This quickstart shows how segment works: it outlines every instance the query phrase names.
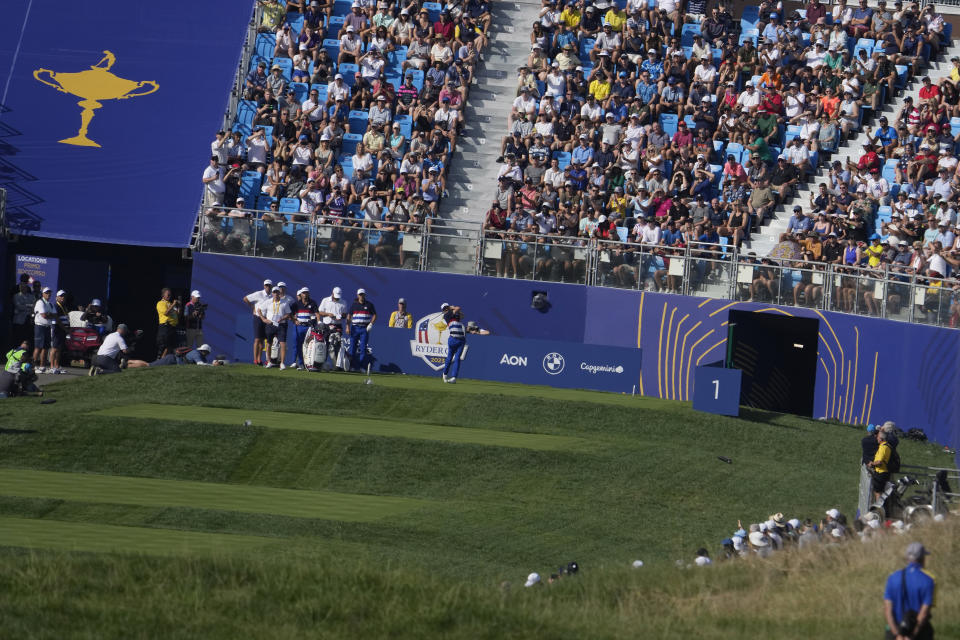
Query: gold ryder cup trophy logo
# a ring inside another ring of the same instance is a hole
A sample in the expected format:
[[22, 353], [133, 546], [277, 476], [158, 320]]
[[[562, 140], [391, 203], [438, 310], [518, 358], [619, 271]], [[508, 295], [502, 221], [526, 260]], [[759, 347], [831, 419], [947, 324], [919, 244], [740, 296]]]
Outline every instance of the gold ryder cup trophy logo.
[[[159, 86], [155, 81], [136, 81], [120, 78], [109, 71], [117, 59], [111, 51], [104, 51], [104, 57], [89, 69], [73, 73], [56, 72], [41, 68], [33, 72], [34, 77], [39, 81], [55, 88], [59, 91], [83, 98], [78, 104], [82, 109], [80, 127], [76, 136], [64, 139], [58, 142], [78, 146], [101, 147], [101, 145], [87, 137], [88, 128], [96, 110], [103, 106], [100, 100], [125, 99], [147, 95], [158, 90]], [[132, 92], [147, 86], [147, 91], [137, 93]], [[49, 74], [50, 81], [42, 78], [42, 74]]]

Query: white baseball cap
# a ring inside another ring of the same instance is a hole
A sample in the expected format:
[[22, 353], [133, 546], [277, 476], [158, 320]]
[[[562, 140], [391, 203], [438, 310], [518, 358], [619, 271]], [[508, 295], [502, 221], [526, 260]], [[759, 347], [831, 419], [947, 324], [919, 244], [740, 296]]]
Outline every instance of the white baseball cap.
[[334, 287], [332, 294], [333, 298], [340, 298], [342, 294], [342, 291], [340, 287]]
[[540, 583], [541, 579], [539, 574], [535, 572], [529, 574], [525, 583], [524, 587], [530, 587], [536, 584]]
[[356, 293], [358, 295], [365, 295], [366, 293], [365, 289], [363, 288], [359, 288]]
[[198, 290], [193, 290], [191, 293], [191, 297], [194, 297], [198, 298], [202, 297], [200, 291]]
[[287, 286], [285, 282], [283, 281], [279, 281], [277, 284], [278, 287], [285, 287]]
[[201, 346], [196, 349], [199, 351], [204, 351], [209, 353], [211, 351], [211, 347], [207, 344], [206, 343], [201, 345]]
[[42, 293], [47, 293], [52, 292], [52, 289], [49, 287], [45, 287], [42, 289]]
[[57, 297], [60, 297], [66, 295], [67, 292], [64, 290], [58, 290], [56, 294]]
[[94, 306], [102, 306], [102, 303], [100, 299], [94, 299], [91, 301], [91, 305]]
[[263, 281], [263, 285], [268, 285], [272, 286], [273, 285], [273, 281], [270, 279], [266, 279]]

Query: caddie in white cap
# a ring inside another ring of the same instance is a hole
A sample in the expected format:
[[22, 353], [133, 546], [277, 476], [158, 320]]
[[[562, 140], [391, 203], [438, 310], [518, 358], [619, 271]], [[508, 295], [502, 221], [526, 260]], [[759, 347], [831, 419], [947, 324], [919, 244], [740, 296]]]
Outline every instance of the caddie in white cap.
[[305, 362], [304, 351], [304, 344], [313, 324], [318, 318], [318, 304], [311, 299], [309, 287], [303, 286], [297, 292], [297, 298], [292, 307], [292, 315], [294, 323], [296, 341], [295, 356], [295, 367], [299, 370], [306, 370], [308, 363], [312, 368], [313, 364]]
[[348, 312], [348, 321], [346, 329], [351, 338], [349, 351], [352, 368], [363, 370], [367, 357], [367, 348], [369, 337], [369, 333], [377, 317], [375, 306], [366, 298], [366, 290], [358, 287], [356, 299], [351, 305]]

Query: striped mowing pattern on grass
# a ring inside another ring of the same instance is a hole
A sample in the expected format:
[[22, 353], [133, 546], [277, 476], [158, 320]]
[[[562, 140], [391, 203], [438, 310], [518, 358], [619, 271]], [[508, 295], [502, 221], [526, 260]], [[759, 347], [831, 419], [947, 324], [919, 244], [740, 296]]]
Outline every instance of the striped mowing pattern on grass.
[[36, 498], [54, 498], [78, 501], [166, 507], [183, 507], [280, 515], [295, 517], [358, 522], [369, 522], [410, 511], [430, 503], [419, 499], [312, 491], [186, 481], [13, 469], [0, 469], [0, 495]]
[[187, 553], [202, 553], [248, 551], [279, 543], [277, 539], [257, 536], [222, 534], [58, 521], [46, 519], [34, 519], [7, 517], [0, 517], [0, 545], [14, 547], [54, 549], [94, 552], [137, 552], [158, 555], [177, 555]]
[[569, 449], [587, 442], [581, 438], [424, 424], [400, 421], [278, 412], [175, 405], [135, 404], [98, 410], [93, 414], [120, 417], [153, 419], [162, 413], [166, 419], [241, 426], [245, 420], [250, 420], [254, 426], [280, 429], [418, 439], [539, 450], [558, 450]]

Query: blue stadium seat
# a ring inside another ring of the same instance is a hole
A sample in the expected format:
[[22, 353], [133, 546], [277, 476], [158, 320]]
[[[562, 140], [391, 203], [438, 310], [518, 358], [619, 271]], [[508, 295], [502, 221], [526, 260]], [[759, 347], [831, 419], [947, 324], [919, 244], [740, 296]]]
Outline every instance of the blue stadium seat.
[[409, 141], [412, 134], [412, 117], [409, 115], [402, 115], [394, 117], [394, 122], [400, 125], [402, 135]]
[[235, 121], [241, 123], [252, 125], [252, 122], [257, 109], [255, 101], [241, 100], [238, 106], [237, 113]]
[[330, 17], [328, 27], [328, 33], [336, 35], [342, 29], [345, 22], [343, 15], [334, 15]]
[[339, 53], [339, 40], [333, 39], [325, 39], [321, 42], [323, 47], [327, 52], [331, 60], [336, 61], [338, 57]]
[[422, 91], [424, 83], [424, 71], [417, 69], [408, 69], [407, 74], [412, 76], [414, 86], [416, 86], [419, 91]]
[[796, 125], [788, 125], [786, 128], [785, 135], [786, 141], [790, 141], [797, 137], [801, 135], [801, 127]]
[[584, 38], [580, 40], [579, 57], [582, 61], [589, 60], [589, 52], [594, 48], [596, 41], [594, 38]]
[[442, 4], [435, 2], [424, 2], [422, 5], [422, 9], [428, 10], [430, 22], [433, 23], [439, 20], [441, 9], [442, 11]]
[[897, 74], [898, 76], [896, 82], [896, 88], [901, 89], [905, 87], [908, 73], [908, 67], [905, 65], [896, 65]]
[[681, 31], [681, 46], [692, 46], [694, 41], [694, 36], [700, 34], [700, 24], [683, 24]]
[[256, 202], [255, 208], [258, 210], [269, 210], [271, 203], [277, 201], [270, 196], [265, 194], [262, 194], [257, 197]]
[[338, 71], [343, 75], [344, 83], [352, 88], [356, 81], [355, 74], [359, 71], [359, 67], [355, 64], [345, 63], [340, 65]]
[[351, 133], [362, 135], [366, 132], [368, 119], [368, 112], [357, 110], [351, 110], [348, 116], [348, 120]]
[[696, 128], [696, 124], [692, 116], [688, 115], [684, 117], [684, 121], [690, 129], [694, 129]]
[[292, 12], [287, 14], [286, 23], [289, 24], [293, 33], [298, 37], [303, 28], [304, 20], [303, 14]]
[[292, 213], [299, 212], [300, 208], [300, 202], [299, 198], [285, 197], [280, 200], [279, 211], [285, 213]]
[[895, 182], [896, 176], [895, 169], [898, 163], [897, 159], [890, 159], [885, 162], [882, 169], [882, 177], [892, 184]]
[[672, 137], [677, 130], [678, 118], [675, 114], [661, 114], [659, 118], [661, 126], [666, 134]]
[[235, 122], [231, 130], [235, 132], [239, 132], [244, 139], [251, 134], [252, 130], [252, 125], [248, 123], [240, 122]]
[[272, 66], [278, 66], [281, 68], [283, 77], [288, 81], [291, 81], [292, 67], [292, 60], [284, 57], [277, 57], [272, 62]]
[[345, 178], [346, 176], [349, 180], [353, 175], [353, 171], [352, 156], [344, 155], [340, 155], [337, 160], [338, 164], [342, 167]]
[[294, 89], [295, 98], [299, 104], [306, 100], [309, 92], [309, 87], [306, 83], [294, 82], [289, 84], [289, 88]]
[[350, 0], [335, 0], [333, 8], [332, 15], [337, 16], [344, 17], [350, 13], [351, 9], [352, 1]]
[[860, 50], [866, 51], [868, 57], [871, 56], [875, 45], [875, 41], [871, 39], [863, 38], [859, 38], [854, 46], [853, 53], [854, 56], [858, 56]]
[[276, 43], [276, 35], [269, 33], [261, 33], [257, 35], [255, 50], [255, 54], [260, 57], [267, 60], [272, 59]]
[[323, 103], [325, 103], [328, 97], [328, 85], [324, 84], [315, 84], [310, 85], [311, 90], [318, 90], [318, 100]]
[[570, 163], [573, 155], [569, 152], [565, 152], [555, 151], [552, 156], [558, 160], [558, 167], [563, 171]]
[[358, 144], [362, 142], [363, 136], [362, 134], [352, 133], [348, 133], [343, 136], [342, 148], [341, 146], [342, 153], [352, 155], [354, 154]]

